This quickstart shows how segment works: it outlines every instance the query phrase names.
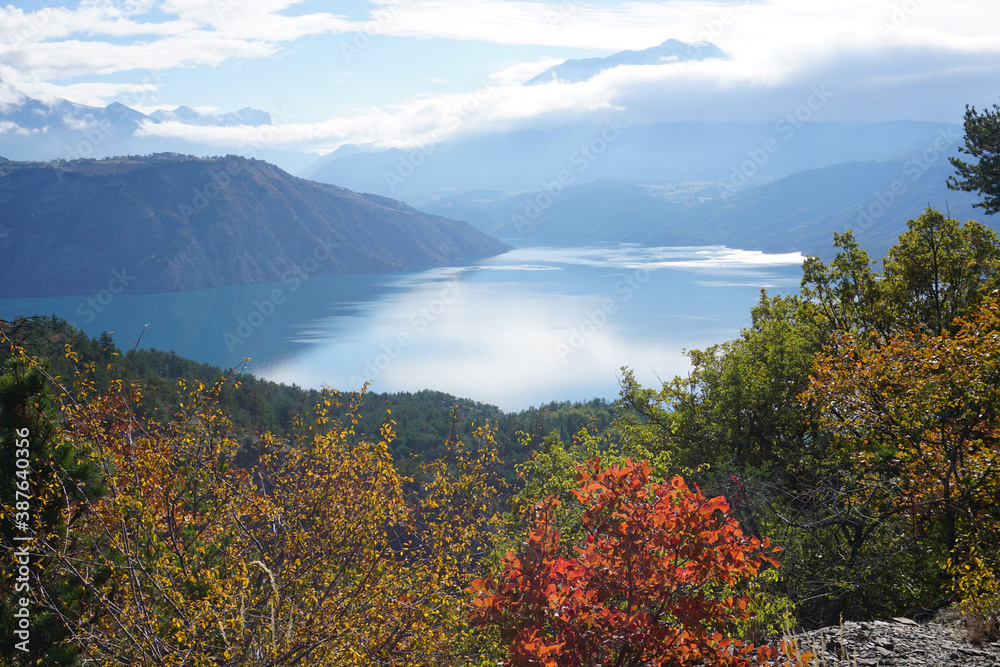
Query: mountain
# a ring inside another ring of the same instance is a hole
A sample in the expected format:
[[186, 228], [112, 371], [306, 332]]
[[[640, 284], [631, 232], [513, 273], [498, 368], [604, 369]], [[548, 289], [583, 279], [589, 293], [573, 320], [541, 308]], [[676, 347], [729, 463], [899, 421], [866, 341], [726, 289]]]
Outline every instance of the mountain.
[[585, 81], [608, 69], [624, 65], [656, 65], [714, 58], [726, 58], [727, 54], [714, 44], [707, 42], [686, 43], [675, 39], [669, 39], [659, 45], [638, 51], [625, 50], [606, 57], [579, 59], [571, 59], [549, 69], [528, 81], [524, 85], [536, 85], [557, 81], [565, 83], [572, 83]]
[[[179, 107], [171, 111], [159, 111], [146, 115], [117, 101], [104, 107], [94, 107], [63, 100], [47, 103], [32, 98], [0, 80], [0, 154], [9, 159], [33, 161], [96, 159], [122, 155], [140, 155], [163, 152], [176, 152], [210, 156], [219, 152], [219, 148], [171, 138], [147, 135], [142, 132], [143, 127], [169, 121], [204, 126], [270, 125], [270, 115], [264, 111], [248, 108], [225, 114], [204, 114], [188, 107]], [[277, 150], [254, 143], [247, 149], [247, 156], [274, 162], [293, 170], [302, 169], [314, 160], [314, 156]]]
[[241, 126], [259, 126], [271, 124], [271, 116], [267, 112], [247, 107], [235, 112], [223, 114], [205, 114], [186, 106], [180, 106], [171, 111], [163, 110], [158, 110], [149, 114], [149, 118], [161, 122], [177, 122], [190, 125], [230, 127]]
[[562, 184], [574, 186], [604, 178], [651, 184], [701, 182], [716, 182], [723, 188], [751, 186], [811, 169], [855, 161], [900, 160], [944, 141], [954, 150], [963, 137], [962, 125], [906, 121], [876, 122], [799, 122], [794, 118], [764, 123], [671, 122], [628, 125], [613, 117], [603, 124], [580, 124], [455, 139], [416, 149], [375, 151], [361, 147], [324, 156], [307, 173], [314, 180], [406, 200], [409, 204], [430, 201], [432, 194], [488, 189], [532, 192], [543, 189], [564, 175]]
[[662, 190], [642, 185], [612, 180], [600, 180], [561, 190], [515, 193], [491, 190], [476, 190], [444, 197], [421, 206], [421, 210], [464, 220], [489, 234], [502, 238], [530, 240], [532, 244], [579, 245], [604, 242], [644, 243], [653, 236], [670, 237], [670, 245], [691, 245], [714, 244], [716, 240], [710, 231], [689, 224], [689, 211], [681, 201], [667, 197]]
[[[906, 228], [906, 222], [917, 217], [929, 206], [964, 221], [975, 219], [1000, 230], [1000, 217], [984, 215], [982, 209], [972, 207], [980, 198], [978, 194], [948, 190], [945, 184], [954, 171], [942, 157], [930, 164], [916, 159], [849, 163], [805, 171], [725, 198], [708, 201], [691, 208], [688, 219], [691, 224], [703, 225], [724, 243], [733, 247], [780, 252], [800, 251], [829, 259], [836, 252], [832, 244], [833, 233], [853, 229], [860, 245], [873, 257], [882, 257]], [[670, 235], [655, 235], [646, 240], [647, 245], [661, 245]]]
[[994, 220], [971, 206], [979, 199], [976, 194], [948, 190], [944, 182], [953, 169], [941, 164], [927, 165], [911, 159], [846, 163], [800, 172], [768, 183], [736, 191], [720, 190], [717, 184], [702, 182], [667, 185], [646, 185], [610, 180], [601, 180], [564, 188], [516, 193], [494, 190], [475, 190], [441, 197], [420, 206], [427, 212], [462, 219], [497, 237], [549, 244], [576, 245], [600, 242], [629, 242], [663, 246], [717, 244], [744, 249], [777, 252], [801, 252], [827, 257], [833, 253], [832, 234], [854, 228], [860, 243], [874, 256], [882, 256], [905, 228], [906, 221], [919, 215], [929, 205], [964, 220], [976, 219], [1000, 228], [1000, 218]]
[[296, 178], [267, 162], [234, 156], [208, 159], [167, 154], [148, 157], [49, 163], [16, 163], [0, 160], [0, 257], [5, 270], [0, 275], [0, 296], [87, 295], [124, 292], [148, 293], [304, 278], [320, 275], [407, 270], [460, 263], [501, 253], [509, 247], [462, 222], [420, 212], [397, 201]]

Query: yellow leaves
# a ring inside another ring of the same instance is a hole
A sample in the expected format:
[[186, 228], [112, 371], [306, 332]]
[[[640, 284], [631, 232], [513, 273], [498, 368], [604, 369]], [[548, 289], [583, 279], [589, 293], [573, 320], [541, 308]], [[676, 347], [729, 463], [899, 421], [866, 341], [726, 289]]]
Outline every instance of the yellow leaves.
[[216, 665], [224, 654], [232, 664], [264, 664], [277, 655], [304, 655], [303, 664], [447, 664], [461, 641], [469, 640], [464, 617], [470, 589], [483, 586], [472, 575], [477, 557], [491, 548], [499, 480], [494, 426], [479, 425], [474, 448], [453, 442], [453, 460], [426, 466], [421, 486], [397, 474], [389, 451], [396, 423], [386, 417], [377, 443], [358, 439], [361, 397], [348, 397], [342, 411], [334, 393], [321, 395], [311, 432], [286, 441], [265, 432], [253, 443], [261, 458], [255, 467], [245, 470], [235, 465], [240, 443], [226, 415], [214, 406], [225, 383], [179, 382], [183, 401], [170, 422], [157, 424], [138, 389], [118, 380], [101, 397], [83, 380], [84, 390], [64, 406], [60, 437], [78, 461], [92, 461], [102, 472], [108, 492], [74, 517], [76, 554], [49, 548], [47, 564], [68, 581], [74, 578], [94, 591], [93, 607], [72, 618], [85, 659], [100, 664]]

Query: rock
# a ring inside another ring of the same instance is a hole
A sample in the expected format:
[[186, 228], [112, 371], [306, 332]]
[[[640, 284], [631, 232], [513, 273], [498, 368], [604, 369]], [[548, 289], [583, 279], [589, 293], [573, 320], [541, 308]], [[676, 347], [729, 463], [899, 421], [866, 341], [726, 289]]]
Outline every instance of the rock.
[[829, 627], [796, 635], [793, 639], [800, 651], [814, 651], [818, 657], [813, 664], [825, 667], [944, 667], [1000, 667], [1000, 641], [985, 645], [974, 646], [964, 641], [962, 629], [956, 625], [946, 625], [939, 623], [918, 623], [910, 619], [896, 617], [891, 623], [882, 621], [866, 622], [845, 622], [841, 627]]

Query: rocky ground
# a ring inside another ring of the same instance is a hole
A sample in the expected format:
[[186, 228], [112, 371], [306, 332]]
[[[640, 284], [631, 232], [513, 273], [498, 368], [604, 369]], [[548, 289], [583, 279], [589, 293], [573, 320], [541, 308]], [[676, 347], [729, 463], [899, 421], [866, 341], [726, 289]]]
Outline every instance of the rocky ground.
[[897, 618], [889, 622], [882, 621], [866, 622], [844, 622], [842, 627], [832, 627], [804, 633], [795, 637], [800, 649], [813, 651], [818, 655], [813, 664], [820, 667], [1000, 667], [1000, 641], [979, 645], [968, 643], [961, 628], [939, 623], [917, 623], [907, 618]]

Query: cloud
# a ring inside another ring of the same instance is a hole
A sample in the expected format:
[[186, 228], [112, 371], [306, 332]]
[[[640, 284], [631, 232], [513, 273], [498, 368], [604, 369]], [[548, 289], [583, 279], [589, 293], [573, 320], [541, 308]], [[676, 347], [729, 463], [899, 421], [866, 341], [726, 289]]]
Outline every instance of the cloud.
[[[420, 95], [396, 104], [362, 108], [317, 123], [276, 125], [268, 134], [267, 146], [327, 153], [346, 143], [405, 148], [431, 146], [450, 138], [556, 124], [603, 123], [609, 116], [622, 116], [630, 123], [677, 121], [776, 121], [807, 108], [809, 117], [820, 121], [904, 119], [958, 121], [966, 102], [981, 104], [996, 92], [990, 88], [1000, 75], [1000, 63], [995, 54], [945, 46], [913, 46], [903, 39], [876, 47], [855, 46], [822, 51], [784, 63], [765, 58], [735, 58], [646, 66], [625, 66], [606, 71], [586, 82], [523, 86], [518, 84], [555, 60], [538, 61], [506, 67], [486, 77], [476, 90], [458, 94]], [[259, 143], [257, 132], [246, 128], [196, 128], [166, 124], [146, 127], [145, 133], [223, 146]], [[930, 90], [954, 93], [929, 96]]]
[[0, 136], [7, 134], [12, 134], [18, 136], [29, 136], [38, 133], [38, 129], [25, 128], [11, 121], [0, 121]]
[[[134, 70], [157, 71], [199, 65], [217, 65], [231, 58], [255, 58], [273, 55], [278, 47], [268, 42], [237, 39], [200, 31], [178, 37], [171, 37], [143, 43], [126, 44], [73, 40], [40, 43], [6, 54], [6, 65], [20, 73], [24, 80], [64, 80], [87, 75], [105, 75]], [[67, 53], [73, 53], [72, 58], [67, 58]]]
[[0, 79], [0, 111], [4, 111], [7, 108], [13, 105], [21, 105], [25, 100], [25, 95], [13, 86]]
[[995, 26], [1000, 10], [993, 0], [954, 0], [948, 3], [914, 0], [904, 3], [893, 0], [839, 0], [833, 3], [803, 2], [799, 0], [768, 0], [724, 3], [693, 0], [658, 2], [625, 2], [610, 8], [593, 7], [579, 0], [561, 0], [557, 3], [499, 0], [374, 0], [390, 18], [381, 22], [386, 34], [424, 38], [441, 38], [509, 44], [556, 46], [614, 51], [652, 46], [671, 36], [684, 41], [712, 41], [726, 50], [744, 53], [770, 51], [781, 53], [865, 42], [871, 44], [891, 38], [955, 47], [962, 41], [969, 49], [995, 45]]
[[262, 133], [256, 129], [241, 127], [234, 128], [194, 127], [174, 123], [148, 124], [141, 129], [144, 135], [183, 139], [220, 146], [261, 145], [278, 148], [330, 151], [346, 143], [366, 143], [380, 148], [397, 147], [409, 148], [432, 145], [457, 136], [514, 129], [524, 122], [558, 116], [559, 122], [585, 121], [602, 117], [617, 109], [607, 98], [607, 91], [601, 82], [558, 86], [498, 86], [487, 81], [469, 93], [418, 96], [404, 103], [359, 109], [354, 114], [308, 124], [278, 124]]
[[[130, 2], [92, 0], [73, 9], [54, 8], [28, 12], [9, 6], [0, 10], [0, 77], [33, 97], [61, 97], [99, 106], [113, 96], [130, 95], [133, 106], [154, 107], [160, 72], [277, 56], [287, 44], [306, 36], [354, 31], [386, 36], [552, 47], [550, 57], [506, 64], [466, 93], [418, 95], [394, 104], [358, 107], [316, 123], [278, 124], [267, 138], [268, 145], [324, 152], [346, 143], [369, 143], [379, 147], [424, 146], [456, 136], [515, 129], [532, 125], [589, 121], [599, 122], [610, 113], [626, 113], [631, 123], [671, 120], [774, 120], [796, 110], [818, 85], [834, 92], [821, 111], [823, 120], [912, 118], [953, 121], [965, 102], [984, 104], [990, 83], [1000, 74], [1000, 44], [993, 33], [1000, 16], [996, 0], [955, 0], [947, 4], [920, 0], [839, 0], [835, 5], [786, 0], [725, 3], [696, 0], [629, 2], [603, 7], [577, 0], [374, 0], [364, 20], [308, 10], [301, 0], [137, 0]], [[582, 49], [614, 51], [652, 46], [668, 38], [714, 42], [732, 56], [729, 60], [614, 68], [587, 82], [524, 87], [520, 84]], [[171, 123], [145, 127], [146, 134], [186, 139], [221, 146], [237, 146], [262, 142], [251, 128], [201, 128]], [[126, 71], [140, 72], [131, 84], [78, 82], [60, 86], [59, 81], [117, 74]]]
[[566, 61], [566, 59], [548, 57], [537, 61], [515, 64], [492, 73], [488, 77], [490, 81], [498, 85], [505, 86], [521, 85], [538, 75]]
[[211, 1], [167, 0], [158, 9], [177, 20], [155, 21], [144, 18], [154, 4], [149, 2], [113, 2], [109, 0], [96, 0], [74, 8], [44, 8], [32, 13], [10, 6], [0, 8], [0, 56], [7, 67], [16, 72], [15, 84], [25, 90], [31, 82], [64, 80], [82, 76], [106, 75], [137, 70], [163, 71], [181, 67], [214, 66], [231, 59], [263, 58], [274, 55], [283, 43], [318, 34], [353, 30], [359, 26], [328, 12], [289, 16], [279, 13], [296, 3], [281, 0], [217, 0]]

